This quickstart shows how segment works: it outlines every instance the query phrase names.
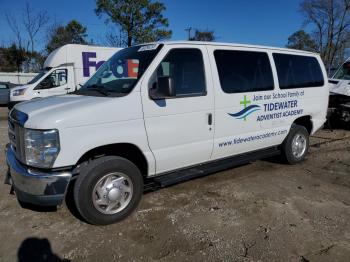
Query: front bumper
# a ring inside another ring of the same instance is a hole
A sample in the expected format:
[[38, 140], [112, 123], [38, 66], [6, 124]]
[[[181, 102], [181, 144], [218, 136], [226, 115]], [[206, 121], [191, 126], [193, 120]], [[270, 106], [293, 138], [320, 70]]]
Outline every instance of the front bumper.
[[72, 176], [72, 172], [45, 172], [37, 171], [22, 165], [15, 157], [13, 150], [10, 145], [6, 145], [6, 155], [8, 170], [6, 181], [11, 181], [12, 186], [13, 186], [17, 197], [20, 201], [37, 205], [46, 206], [52, 206], [61, 204], [64, 198], [67, 188]]

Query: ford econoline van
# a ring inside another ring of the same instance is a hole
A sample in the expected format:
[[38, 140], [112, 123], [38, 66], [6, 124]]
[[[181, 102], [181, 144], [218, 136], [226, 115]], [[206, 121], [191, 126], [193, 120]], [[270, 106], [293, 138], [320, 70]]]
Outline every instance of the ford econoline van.
[[309, 137], [322, 127], [326, 119], [329, 90], [326, 71], [319, 55], [308, 52], [269, 47], [207, 42], [162, 42], [129, 47], [118, 52], [100, 67], [96, 73], [74, 94], [54, 97], [17, 104], [9, 114], [9, 131], [10, 143], [7, 147], [7, 162], [9, 169], [6, 181], [12, 185], [19, 201], [42, 205], [57, 205], [63, 202], [68, 185], [73, 186], [75, 203], [83, 218], [90, 223], [102, 225], [114, 223], [128, 216], [137, 206], [144, 191], [169, 185], [258, 159], [282, 154], [287, 163], [294, 164], [304, 160], [309, 148]]

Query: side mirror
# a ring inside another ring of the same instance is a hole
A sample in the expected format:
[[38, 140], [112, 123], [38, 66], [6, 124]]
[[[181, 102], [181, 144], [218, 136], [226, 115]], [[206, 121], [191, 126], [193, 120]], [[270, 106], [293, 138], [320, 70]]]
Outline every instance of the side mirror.
[[171, 77], [163, 76], [162, 77], [158, 77], [157, 82], [157, 83], [155, 86], [155, 88], [150, 89], [150, 97], [155, 100], [160, 99], [170, 98], [176, 96], [175, 86], [174, 85], [173, 80]]

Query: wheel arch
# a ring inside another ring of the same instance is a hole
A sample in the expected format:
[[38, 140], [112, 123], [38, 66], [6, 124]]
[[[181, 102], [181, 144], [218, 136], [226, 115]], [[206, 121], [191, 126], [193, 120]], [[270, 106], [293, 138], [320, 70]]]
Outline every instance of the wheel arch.
[[78, 165], [91, 159], [98, 158], [104, 156], [118, 156], [127, 159], [136, 165], [139, 169], [143, 177], [146, 178], [148, 175], [148, 171], [149, 167], [148, 162], [145, 156], [139, 147], [133, 144], [129, 143], [117, 143], [115, 144], [110, 144], [101, 146], [91, 149], [82, 155], [78, 161], [76, 165]]
[[309, 115], [305, 116], [303, 116], [298, 118], [294, 120], [293, 124], [296, 124], [302, 126], [306, 128], [309, 134], [310, 135], [311, 135], [313, 128], [313, 126], [312, 117]]

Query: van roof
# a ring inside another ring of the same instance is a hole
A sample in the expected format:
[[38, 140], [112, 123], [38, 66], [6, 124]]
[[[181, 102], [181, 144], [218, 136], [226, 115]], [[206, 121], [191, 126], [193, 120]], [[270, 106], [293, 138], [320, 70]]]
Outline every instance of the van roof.
[[318, 55], [318, 53], [300, 50], [284, 48], [265, 46], [257, 45], [253, 45], [234, 43], [215, 42], [197, 41], [159, 41], [161, 42], [148, 43], [151, 44], [162, 44], [166, 45], [179, 44], [202, 45], [221, 46], [234, 47], [255, 48], [271, 50], [289, 52], [300, 53]]

